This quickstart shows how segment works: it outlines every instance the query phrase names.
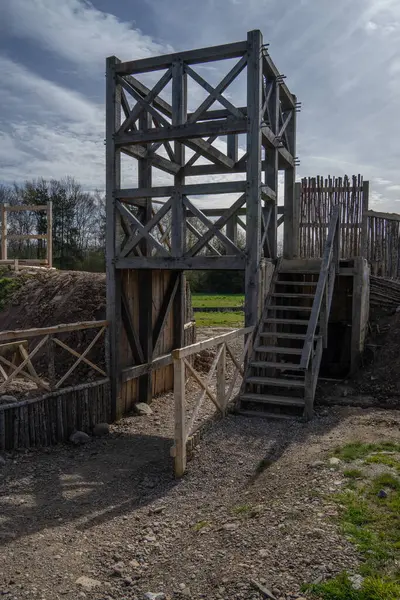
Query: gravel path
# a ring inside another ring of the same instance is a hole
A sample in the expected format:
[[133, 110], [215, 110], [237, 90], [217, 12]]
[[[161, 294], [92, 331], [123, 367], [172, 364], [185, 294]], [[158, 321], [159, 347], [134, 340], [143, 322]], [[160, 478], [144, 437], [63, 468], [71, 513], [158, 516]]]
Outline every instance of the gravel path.
[[329, 496], [341, 487], [340, 475], [328, 463], [329, 452], [339, 445], [356, 440], [399, 439], [400, 412], [341, 408], [321, 411], [311, 423], [271, 421], [232, 416], [216, 423], [209, 429], [189, 466], [188, 474], [180, 481], [173, 479], [171, 458], [172, 396], [168, 395], [154, 400], [152, 416], [126, 418], [113, 427], [110, 436], [94, 439], [84, 447], [63, 446], [6, 456], [5, 465], [0, 466], [0, 594], [8, 599], [77, 600], [143, 599], [146, 592], [161, 592], [172, 598], [242, 599], [259, 600], [262, 596], [251, 587], [250, 580], [255, 579], [270, 589], [277, 598], [288, 600], [301, 598], [301, 583], [323, 579], [346, 568], [350, 570], [357, 564], [357, 554], [343, 537], [333, 519], [336, 509]]

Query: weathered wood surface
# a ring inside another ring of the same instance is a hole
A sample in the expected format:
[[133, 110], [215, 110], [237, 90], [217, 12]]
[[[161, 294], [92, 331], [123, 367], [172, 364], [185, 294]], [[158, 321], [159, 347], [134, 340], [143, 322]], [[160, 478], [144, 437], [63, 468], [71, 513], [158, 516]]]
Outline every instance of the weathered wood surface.
[[[175, 475], [180, 478], [186, 470], [188, 446], [193, 449], [194, 441], [199, 439], [197, 432], [201, 429], [201, 425], [196, 424], [200, 410], [206, 397], [211, 401], [220, 415], [225, 415], [229, 404], [233, 399], [233, 395], [238, 377], [243, 378], [245, 363], [250, 352], [253, 339], [254, 326], [240, 329], [174, 350], [172, 354], [174, 366], [175, 443], [172, 451], [175, 461]], [[190, 362], [190, 358], [202, 351], [211, 348], [216, 348], [215, 354], [207, 374], [200, 373]], [[192, 377], [201, 389], [195, 401], [188, 423], [186, 414], [186, 379]], [[230, 348], [229, 343], [241, 337], [245, 338], [244, 348], [241, 358], [238, 360]], [[227, 361], [232, 361], [234, 370], [227, 382]]]
[[108, 378], [97, 382], [70, 387], [16, 403], [5, 405], [0, 405], [0, 452], [20, 448], [27, 448], [37, 446], [47, 446], [61, 442], [66, 442], [73, 430], [79, 430], [90, 434], [95, 424], [102, 422], [110, 422], [111, 416], [110, 388]]
[[352, 177], [336, 178], [329, 177], [325, 179], [321, 177], [303, 179], [300, 185], [300, 239], [299, 243], [300, 257], [305, 258], [315, 258], [322, 257], [328, 233], [328, 229], [332, 207], [341, 204], [340, 251], [340, 257], [346, 259], [361, 255], [362, 249], [363, 213], [365, 209], [365, 202], [362, 175]]

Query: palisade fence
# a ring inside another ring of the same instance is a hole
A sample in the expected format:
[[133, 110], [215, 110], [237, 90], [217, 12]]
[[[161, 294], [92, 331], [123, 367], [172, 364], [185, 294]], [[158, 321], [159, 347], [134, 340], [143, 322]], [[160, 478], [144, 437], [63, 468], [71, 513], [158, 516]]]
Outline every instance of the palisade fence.
[[340, 258], [345, 259], [362, 255], [362, 245], [363, 215], [368, 211], [368, 182], [363, 182], [362, 175], [351, 177], [330, 177], [326, 178], [320, 177], [303, 179], [301, 183], [300, 206], [300, 257], [305, 258], [318, 258], [322, 257], [327, 235], [332, 209], [336, 204], [341, 204], [340, 251]]
[[335, 205], [341, 204], [340, 259], [350, 259], [357, 256], [363, 256], [369, 261], [372, 275], [396, 279], [400, 278], [400, 215], [369, 210], [368, 202], [369, 192], [369, 181], [363, 181], [362, 175], [350, 177], [326, 177], [304, 178], [299, 185], [300, 191], [299, 250], [301, 258], [321, 258], [326, 240], [331, 212]]

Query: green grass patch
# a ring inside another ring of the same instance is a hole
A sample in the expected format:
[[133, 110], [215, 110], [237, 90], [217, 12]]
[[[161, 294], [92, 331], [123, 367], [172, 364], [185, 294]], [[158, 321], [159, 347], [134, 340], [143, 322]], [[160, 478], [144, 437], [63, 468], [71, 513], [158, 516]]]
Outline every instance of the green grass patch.
[[350, 462], [354, 460], [364, 458], [373, 452], [388, 451], [400, 451], [400, 444], [388, 441], [376, 444], [357, 442], [350, 443], [342, 447], [337, 448], [334, 453], [337, 457], [346, 462]]
[[251, 513], [253, 509], [252, 505], [248, 504], [245, 504], [236, 506], [232, 509], [232, 513], [233, 513], [237, 515], [247, 515]]
[[[369, 478], [358, 469], [348, 468], [343, 473], [349, 480], [350, 487], [339, 493], [334, 497], [340, 508], [340, 523], [344, 534], [355, 545], [363, 560], [358, 570], [363, 578], [361, 589], [355, 589], [350, 576], [345, 572], [328, 581], [304, 586], [311, 596], [323, 600], [400, 600], [400, 571], [399, 562], [400, 540], [400, 479], [395, 472], [385, 472]], [[399, 452], [400, 445], [393, 442], [384, 442], [377, 444], [369, 444], [354, 442], [336, 450], [334, 454], [347, 463], [357, 459], [364, 459], [367, 464], [378, 463], [398, 471], [400, 467], [400, 460], [393, 455], [384, 452]], [[362, 481], [354, 481], [362, 477]]]
[[396, 469], [400, 471], [400, 463], [398, 457], [396, 459], [396, 456], [387, 454], [374, 454], [369, 456], [365, 459], [365, 463], [370, 464], [382, 464]]
[[10, 301], [13, 295], [21, 285], [21, 281], [17, 278], [5, 277], [0, 277], [0, 310], [4, 309]]
[[194, 313], [195, 322], [197, 327], [243, 327], [244, 323], [244, 312], [240, 311], [241, 312], [198, 312]]
[[360, 479], [363, 477], [363, 473], [360, 470], [356, 469], [346, 469], [343, 474], [344, 476], [345, 477], [351, 479]]
[[396, 582], [385, 578], [373, 577], [368, 577], [364, 580], [361, 590], [354, 589], [351, 581], [345, 572], [335, 578], [323, 583], [305, 586], [304, 591], [308, 591], [313, 597], [321, 598], [325, 600], [398, 600], [400, 597], [400, 585]]
[[202, 529], [210, 525], [211, 523], [208, 521], [204, 520], [197, 523], [193, 526], [193, 530], [196, 532], [198, 532]]
[[236, 307], [243, 306], [244, 302], [244, 294], [228, 294], [224, 295], [218, 294], [192, 294], [192, 303], [193, 307], [197, 308], [208, 307]]

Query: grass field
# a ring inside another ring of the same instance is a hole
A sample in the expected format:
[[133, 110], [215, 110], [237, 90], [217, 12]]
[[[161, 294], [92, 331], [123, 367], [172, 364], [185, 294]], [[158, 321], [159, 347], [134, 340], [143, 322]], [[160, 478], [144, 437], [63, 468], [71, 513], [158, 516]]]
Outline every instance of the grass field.
[[[195, 312], [196, 325], [199, 327], [242, 327], [244, 323], [244, 314], [242, 310], [239, 312]], [[192, 294], [192, 304], [194, 308], [211, 307], [235, 307], [242, 306], [244, 302], [244, 294]]]
[[235, 307], [242, 306], [244, 302], [244, 294], [228, 294], [224, 295], [216, 294], [192, 294], [192, 303], [193, 307], [199, 308], [204, 307], [227, 307], [231, 306]]

